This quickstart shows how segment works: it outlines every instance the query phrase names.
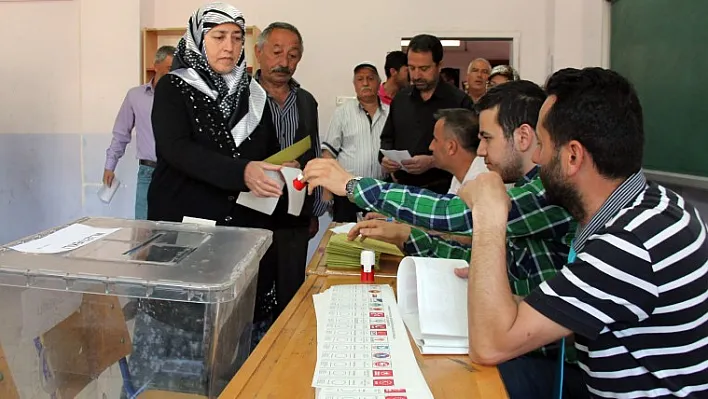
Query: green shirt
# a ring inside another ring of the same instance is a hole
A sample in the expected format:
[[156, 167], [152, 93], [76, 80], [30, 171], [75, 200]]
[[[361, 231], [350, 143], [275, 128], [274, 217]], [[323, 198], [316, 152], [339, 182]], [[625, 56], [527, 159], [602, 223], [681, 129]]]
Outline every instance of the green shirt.
[[[543, 185], [538, 175], [538, 167], [535, 167], [508, 191], [512, 203], [507, 226], [507, 269], [512, 293], [524, 297], [543, 282], [554, 276], [566, 263], [570, 246], [577, 228], [577, 223], [565, 209], [548, 203]], [[436, 231], [470, 235], [473, 229], [472, 212], [460, 197], [450, 194], [443, 195], [421, 188], [384, 182], [370, 178], [362, 178], [353, 192], [355, 203], [360, 207], [390, 216], [409, 224]], [[463, 259], [469, 260], [471, 256], [470, 246], [453, 241], [448, 241], [414, 228], [404, 246], [404, 252], [410, 255], [418, 256]]]

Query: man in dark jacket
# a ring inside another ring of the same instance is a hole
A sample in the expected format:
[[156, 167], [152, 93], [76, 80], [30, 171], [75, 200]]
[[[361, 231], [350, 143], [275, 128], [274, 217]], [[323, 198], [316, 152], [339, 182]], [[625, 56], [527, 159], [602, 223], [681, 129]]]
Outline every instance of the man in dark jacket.
[[[255, 48], [255, 53], [261, 67], [256, 73], [256, 78], [266, 91], [280, 146], [284, 149], [309, 136], [311, 140], [311, 148], [297, 160], [283, 165], [302, 169], [308, 161], [321, 155], [318, 127], [318, 105], [313, 96], [299, 85], [292, 77], [302, 56], [304, 47], [301, 34], [295, 26], [284, 22], [274, 22], [264, 29], [258, 38]], [[309, 239], [317, 233], [319, 225], [318, 218], [326, 211], [327, 203], [322, 200], [321, 190], [306, 198], [300, 216], [292, 216], [287, 213], [287, 201], [281, 200], [275, 211], [274, 243], [268, 256], [277, 256], [277, 268], [268, 275], [259, 276], [259, 295], [267, 295], [273, 297], [275, 301], [271, 321], [275, 319], [294, 295], [304, 280]], [[256, 309], [256, 319], [262, 319], [266, 312]], [[275, 285], [275, 295], [273, 295], [273, 281]], [[268, 328], [260, 328], [263, 334]], [[263, 320], [255, 320], [260, 323], [263, 327]]]

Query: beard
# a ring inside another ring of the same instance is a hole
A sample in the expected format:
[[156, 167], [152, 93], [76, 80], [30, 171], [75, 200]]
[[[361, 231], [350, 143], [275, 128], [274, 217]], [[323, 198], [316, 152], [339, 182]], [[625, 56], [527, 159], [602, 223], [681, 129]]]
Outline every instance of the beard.
[[512, 184], [516, 183], [523, 178], [524, 175], [522, 171], [523, 163], [521, 156], [515, 149], [513, 148], [509, 155], [509, 159], [504, 163], [504, 167], [500, 171], [500, 175], [502, 179], [505, 184]]
[[560, 163], [559, 154], [555, 154], [550, 163], [540, 168], [539, 175], [545, 189], [547, 199], [550, 204], [559, 206], [565, 209], [578, 221], [584, 220], [585, 216], [585, 212], [582, 203], [581, 195], [575, 187], [563, 179]]

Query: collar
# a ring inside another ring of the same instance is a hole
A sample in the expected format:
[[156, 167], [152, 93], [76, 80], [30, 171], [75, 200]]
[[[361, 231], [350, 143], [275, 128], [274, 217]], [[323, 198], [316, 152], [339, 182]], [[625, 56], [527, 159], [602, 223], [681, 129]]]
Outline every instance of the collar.
[[589, 237], [598, 231], [601, 227], [606, 225], [621, 209], [627, 206], [630, 201], [638, 196], [646, 187], [647, 182], [642, 169], [633, 174], [622, 183], [607, 199], [585, 227], [581, 228], [576, 236], [573, 247], [576, 252], [580, 252]]
[[538, 176], [539, 172], [539, 166], [535, 165], [531, 170], [515, 183], [514, 182], [514, 187], [520, 187], [530, 182], [536, 178]]
[[[448, 86], [453, 87], [450, 85], [446, 85], [442, 84], [442, 80], [438, 80], [438, 83], [437, 83], [432, 95], [430, 98], [431, 99], [435, 97], [442, 98], [444, 97], [444, 92], [446, 88], [443, 86]], [[416, 98], [423, 100], [422, 99], [420, 92], [413, 84], [412, 88], [410, 93], [411, 97]]]
[[[363, 111], [366, 111], [361, 102], [357, 97], [357, 101], [359, 109]], [[381, 98], [377, 95], [378, 110], [382, 108], [382, 103]]]
[[[295, 79], [291, 77], [291, 78], [288, 83], [292, 92], [298, 91], [296, 90], [299, 89], [301, 85]], [[254, 75], [256, 80], [260, 85], [261, 82], [261, 69], [258, 69]]]
[[152, 78], [149, 82], [143, 85], [144, 91], [147, 93], [153, 92], [154, 90], [152, 85], [153, 85], [154, 78]]

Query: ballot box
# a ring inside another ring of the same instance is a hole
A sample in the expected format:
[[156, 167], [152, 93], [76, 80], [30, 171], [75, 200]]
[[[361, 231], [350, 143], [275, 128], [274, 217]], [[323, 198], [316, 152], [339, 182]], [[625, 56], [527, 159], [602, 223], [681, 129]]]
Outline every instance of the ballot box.
[[259, 263], [273, 240], [268, 230], [104, 218], [84, 218], [71, 223], [0, 247], [0, 396], [4, 398], [101, 398], [182, 397], [178, 393], [196, 397], [217, 397], [250, 353], [251, 334]]

